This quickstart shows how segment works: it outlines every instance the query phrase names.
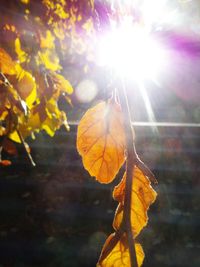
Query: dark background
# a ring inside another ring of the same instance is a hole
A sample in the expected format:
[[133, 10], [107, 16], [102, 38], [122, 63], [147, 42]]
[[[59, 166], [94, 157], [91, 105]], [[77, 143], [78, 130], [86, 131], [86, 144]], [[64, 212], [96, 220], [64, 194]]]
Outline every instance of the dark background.
[[[19, 156], [13, 159], [13, 164], [8, 167], [1, 167], [0, 190], [0, 267], [37, 267], [91, 266], [95, 266], [103, 244], [106, 238], [112, 231], [112, 221], [117, 203], [112, 198], [112, 187], [119, 182], [120, 175], [111, 185], [101, 185], [88, 175], [82, 166], [81, 160], [75, 149], [76, 133], [76, 126], [72, 126], [71, 131], [67, 133], [61, 129], [53, 139], [43, 134], [38, 135], [35, 141], [28, 140], [32, 150], [32, 154], [37, 164], [36, 168], [31, 167], [21, 146], [18, 147]], [[199, 176], [200, 170], [199, 165], [200, 145], [199, 128], [177, 127], [159, 127], [157, 134], [149, 127], [135, 127], [137, 137], [136, 144], [138, 153], [154, 172], [159, 182], [155, 188], [158, 193], [158, 198], [149, 211], [149, 224], [142, 232], [139, 237], [146, 255], [143, 267], [200, 267], [199, 223], [200, 225]]]

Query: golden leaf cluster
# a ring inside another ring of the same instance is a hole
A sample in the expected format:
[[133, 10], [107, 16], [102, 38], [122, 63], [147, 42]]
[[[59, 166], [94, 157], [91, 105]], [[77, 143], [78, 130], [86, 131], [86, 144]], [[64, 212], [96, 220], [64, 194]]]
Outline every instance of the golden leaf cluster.
[[[82, 158], [85, 169], [101, 183], [110, 183], [115, 178], [121, 167], [126, 160], [126, 150], [127, 152], [125, 130], [121, 108], [114, 98], [112, 98], [106, 102], [101, 102], [86, 112], [79, 123], [77, 135], [77, 149]], [[147, 211], [156, 198], [156, 193], [152, 187], [149, 179], [137, 165], [137, 160], [132, 167], [132, 188], [128, 189], [126, 185], [126, 172], [120, 183], [113, 189], [113, 198], [119, 202], [114, 218], [113, 225], [115, 232], [109, 236], [104, 245], [97, 266], [104, 267], [134, 266], [131, 265], [130, 248], [128, 244], [128, 234], [131, 234], [134, 240], [134, 248], [137, 260], [137, 265], [141, 267], [144, 257], [144, 253], [141, 246], [135, 239], [147, 224], [148, 220]], [[125, 199], [127, 190], [131, 190], [130, 207], [129, 213], [131, 228], [131, 233], [128, 233], [127, 224], [127, 216], [125, 216]]]
[[[75, 55], [88, 51], [88, 45], [84, 36], [90, 36], [93, 30], [93, 26], [91, 22], [91, 16], [94, 9], [94, 4], [92, 0], [77, 2], [78, 1], [50, 0], [37, 1], [27, 0], [3, 1], [1, 4], [4, 8], [0, 10], [1, 19], [0, 24], [0, 113], [0, 132], [1, 140], [11, 140], [15, 142], [26, 144], [24, 140], [29, 136], [34, 138], [34, 134], [42, 130], [51, 136], [63, 125], [69, 130], [66, 113], [59, 108], [58, 102], [61, 97], [67, 101], [67, 105], [70, 101], [70, 95], [74, 92], [69, 80], [63, 76], [65, 65], [72, 65]], [[1, 150], [9, 151], [6, 144], [2, 141], [0, 145]], [[13, 16], [10, 15], [11, 8]]]

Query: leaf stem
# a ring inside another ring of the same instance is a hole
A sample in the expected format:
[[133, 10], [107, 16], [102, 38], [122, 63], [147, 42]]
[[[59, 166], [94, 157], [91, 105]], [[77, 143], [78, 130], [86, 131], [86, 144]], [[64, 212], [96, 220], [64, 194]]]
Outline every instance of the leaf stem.
[[36, 165], [30, 153], [27, 148], [23, 137], [19, 130], [17, 130], [17, 132], [19, 136], [21, 143], [22, 143], [27, 155], [27, 156], [31, 163], [34, 168]]
[[130, 255], [131, 266], [134, 267], [138, 267], [138, 266], [135, 247], [135, 242], [132, 230], [131, 223], [131, 204], [132, 190], [133, 176], [134, 166], [136, 165], [137, 161], [137, 155], [135, 150], [134, 139], [134, 134], [133, 129], [131, 123], [131, 118], [129, 108], [125, 85], [122, 79], [120, 88], [118, 90], [119, 97], [121, 105], [124, 120], [124, 124], [126, 141], [126, 151], [127, 155], [126, 168], [126, 184], [125, 191], [124, 210], [124, 214], [122, 224], [124, 224], [128, 239], [128, 243]]

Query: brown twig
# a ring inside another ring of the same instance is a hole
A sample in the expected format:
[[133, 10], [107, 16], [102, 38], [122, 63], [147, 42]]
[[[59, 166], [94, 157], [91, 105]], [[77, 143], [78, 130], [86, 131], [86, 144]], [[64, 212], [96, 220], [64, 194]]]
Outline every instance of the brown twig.
[[122, 224], [124, 224], [125, 228], [125, 231], [127, 235], [130, 255], [131, 266], [138, 267], [138, 266], [135, 247], [135, 242], [132, 230], [131, 223], [131, 203], [132, 191], [133, 175], [134, 167], [137, 163], [137, 155], [135, 150], [134, 141], [134, 136], [133, 129], [131, 123], [131, 118], [129, 108], [125, 85], [124, 84], [122, 80], [121, 84], [122, 84], [121, 88], [119, 88], [118, 92], [124, 119], [124, 125], [126, 141], [126, 151], [127, 155], [126, 168], [126, 180], [125, 191], [124, 208], [124, 212]]
[[33, 167], [34, 166], [35, 168], [36, 165], [31, 155], [26, 146], [26, 144], [23, 137], [20, 132], [21, 131], [17, 130], [17, 134], [19, 135], [20, 140], [23, 145], [29, 160], [30, 160], [30, 161]]

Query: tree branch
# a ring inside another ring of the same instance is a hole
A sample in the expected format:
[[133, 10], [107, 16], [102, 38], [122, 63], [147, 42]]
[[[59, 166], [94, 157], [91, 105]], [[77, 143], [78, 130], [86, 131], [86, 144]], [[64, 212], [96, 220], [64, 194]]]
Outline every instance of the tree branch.
[[122, 224], [126, 225], [125, 226], [125, 230], [127, 234], [130, 256], [131, 266], [134, 267], [138, 267], [138, 266], [135, 247], [135, 242], [132, 230], [131, 223], [131, 204], [132, 190], [133, 176], [134, 166], [136, 165], [137, 159], [137, 155], [135, 150], [134, 141], [134, 134], [133, 129], [131, 123], [131, 119], [128, 102], [125, 85], [124, 84], [122, 80], [120, 83], [121, 85], [118, 91], [120, 101], [124, 120], [124, 124], [126, 141], [126, 151], [127, 155], [126, 170], [126, 182], [125, 193], [124, 208], [124, 212]]

